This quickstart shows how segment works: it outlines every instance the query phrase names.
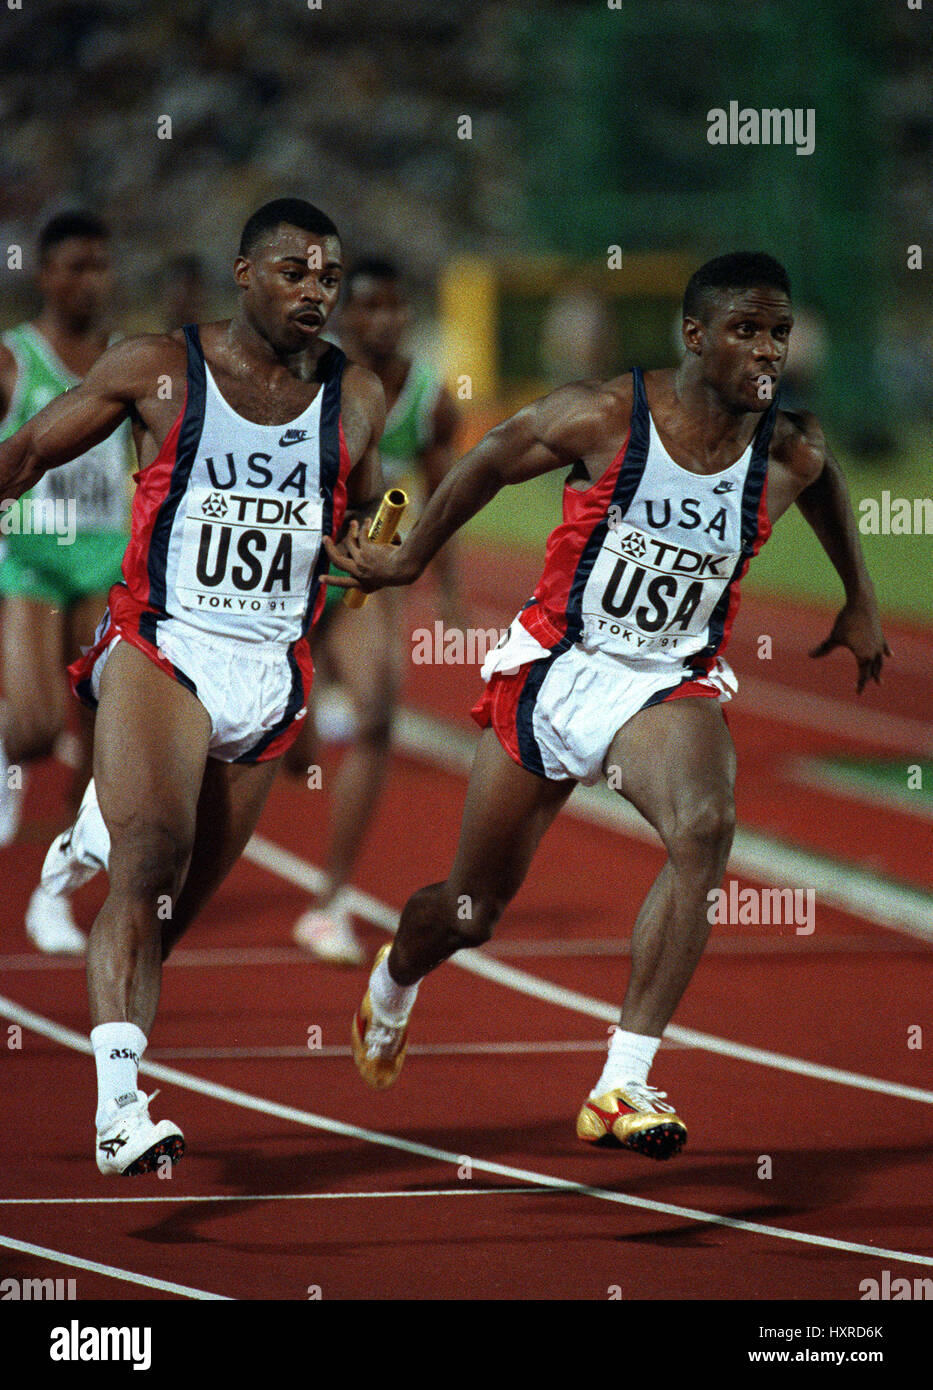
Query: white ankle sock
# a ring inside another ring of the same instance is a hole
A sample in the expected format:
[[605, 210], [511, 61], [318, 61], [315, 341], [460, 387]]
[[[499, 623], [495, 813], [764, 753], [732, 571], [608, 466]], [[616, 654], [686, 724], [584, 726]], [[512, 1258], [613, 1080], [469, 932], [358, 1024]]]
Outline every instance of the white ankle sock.
[[79, 862], [86, 864], [96, 862], [102, 863], [106, 870], [109, 866], [109, 857], [111, 845], [109, 833], [100, 811], [96, 796], [96, 790], [92, 779], [85, 792], [76, 820], [72, 844], [72, 852]]
[[95, 1120], [99, 1131], [107, 1115], [106, 1110], [108, 1101], [117, 1100], [137, 1090], [137, 1071], [147, 1044], [147, 1038], [137, 1026], [128, 1022], [112, 1022], [96, 1026], [90, 1035], [97, 1070], [98, 1090], [98, 1105]]
[[646, 1083], [649, 1070], [660, 1043], [659, 1038], [628, 1032], [616, 1027], [610, 1040], [607, 1060], [600, 1077], [590, 1094], [590, 1098], [595, 1098], [632, 1081]]
[[372, 973], [369, 985], [370, 997], [375, 1011], [390, 1022], [402, 1023], [406, 1021], [415, 1001], [420, 981], [409, 987], [402, 986], [396, 983], [389, 972], [387, 963], [388, 957], [385, 957]]

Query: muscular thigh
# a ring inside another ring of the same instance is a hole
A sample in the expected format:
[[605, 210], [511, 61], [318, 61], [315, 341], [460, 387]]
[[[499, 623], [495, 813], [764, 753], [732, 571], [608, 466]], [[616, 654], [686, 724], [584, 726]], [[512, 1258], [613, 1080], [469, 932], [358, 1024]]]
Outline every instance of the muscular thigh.
[[472, 770], [465, 803], [459, 845], [448, 881], [454, 892], [508, 900], [519, 888], [541, 839], [577, 783], [571, 780], [553, 781], [539, 777], [516, 764], [502, 748], [491, 728], [482, 735]]
[[101, 810], [117, 851], [121, 841], [136, 827], [162, 827], [180, 845], [190, 846], [211, 729], [208, 713], [192, 693], [170, 677], [130, 644], [121, 641], [112, 652], [102, 673], [95, 731], [94, 773]]
[[208, 758], [198, 800], [194, 845], [186, 880], [173, 912], [172, 939], [188, 926], [239, 858], [255, 827], [278, 768], [277, 759], [253, 765], [225, 763]]
[[27, 714], [39, 707], [45, 715], [62, 717], [65, 703], [63, 618], [60, 609], [42, 601], [18, 596], [8, 596], [4, 602], [2, 652], [3, 685], [5, 695], [15, 708]]
[[735, 750], [718, 701], [706, 698], [686, 698], [652, 706], [638, 712], [615, 735], [602, 768], [612, 787], [628, 799], [663, 834], [667, 826], [696, 804], [731, 806], [735, 775]]

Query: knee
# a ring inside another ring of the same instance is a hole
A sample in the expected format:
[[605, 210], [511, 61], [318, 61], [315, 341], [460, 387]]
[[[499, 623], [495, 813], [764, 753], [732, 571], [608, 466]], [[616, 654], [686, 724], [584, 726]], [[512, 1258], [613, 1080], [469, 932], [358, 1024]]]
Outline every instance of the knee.
[[731, 847], [735, 829], [735, 809], [731, 793], [697, 798], [685, 806], [676, 814], [663, 837], [672, 860], [713, 870], [716, 877], [721, 871]]
[[493, 930], [506, 908], [512, 895], [505, 892], [491, 891], [487, 888], [474, 893], [463, 892], [452, 894], [452, 904], [454, 931], [457, 941], [457, 949], [469, 949], [481, 946], [490, 940]]
[[110, 866], [111, 888], [149, 909], [167, 899], [174, 900], [180, 891], [192, 850], [192, 838], [176, 827], [134, 815], [120, 825], [113, 827]]

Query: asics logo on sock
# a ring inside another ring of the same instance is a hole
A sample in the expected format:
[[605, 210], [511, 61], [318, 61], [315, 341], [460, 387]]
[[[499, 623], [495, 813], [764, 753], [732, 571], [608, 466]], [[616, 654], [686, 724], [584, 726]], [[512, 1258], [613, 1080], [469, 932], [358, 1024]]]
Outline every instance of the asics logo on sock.
[[132, 1049], [126, 1048], [115, 1048], [111, 1050], [109, 1055], [111, 1060], [128, 1059], [139, 1065], [139, 1056]]
[[106, 1154], [108, 1158], [114, 1158], [120, 1149], [125, 1146], [127, 1140], [125, 1136], [117, 1136], [117, 1137], [99, 1142], [99, 1147], [102, 1152]]

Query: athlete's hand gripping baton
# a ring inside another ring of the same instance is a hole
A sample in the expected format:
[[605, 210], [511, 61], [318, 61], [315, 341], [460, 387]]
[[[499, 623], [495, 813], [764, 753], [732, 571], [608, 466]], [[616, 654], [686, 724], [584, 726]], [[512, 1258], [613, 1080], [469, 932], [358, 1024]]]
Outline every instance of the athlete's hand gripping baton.
[[[391, 488], [385, 494], [368, 531], [368, 539], [375, 544], [386, 545], [392, 542], [409, 501], [407, 494], [401, 488]], [[351, 589], [344, 595], [343, 604], [354, 609], [362, 607], [369, 595], [360, 589]]]

